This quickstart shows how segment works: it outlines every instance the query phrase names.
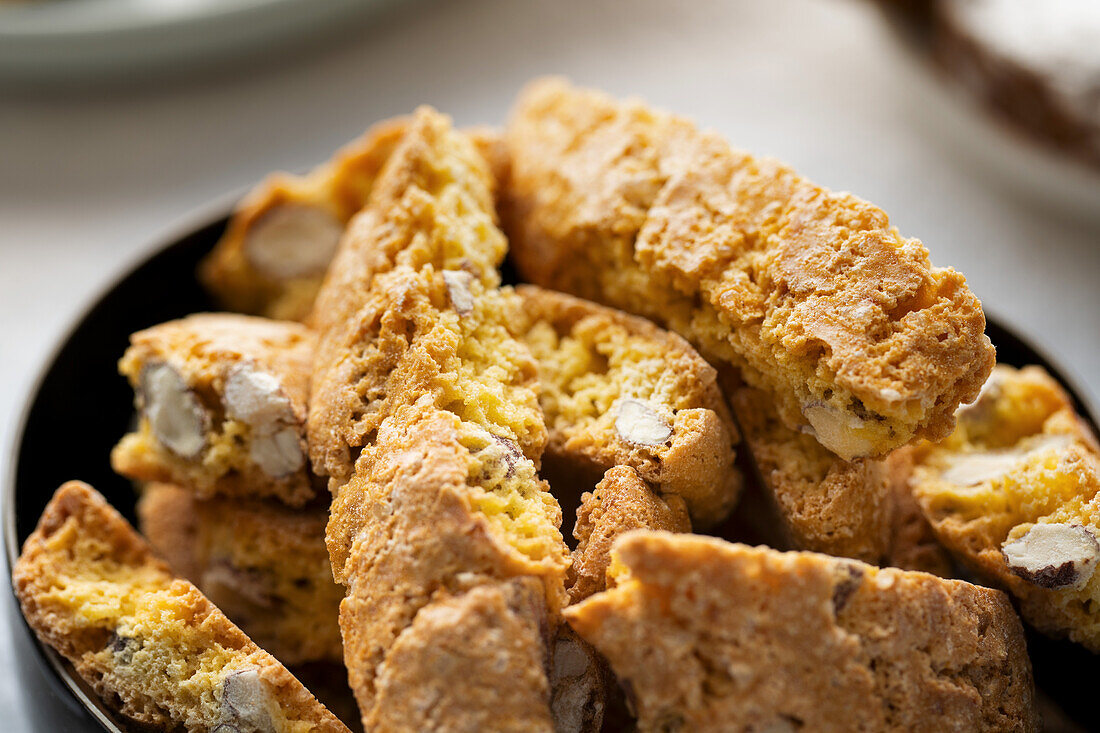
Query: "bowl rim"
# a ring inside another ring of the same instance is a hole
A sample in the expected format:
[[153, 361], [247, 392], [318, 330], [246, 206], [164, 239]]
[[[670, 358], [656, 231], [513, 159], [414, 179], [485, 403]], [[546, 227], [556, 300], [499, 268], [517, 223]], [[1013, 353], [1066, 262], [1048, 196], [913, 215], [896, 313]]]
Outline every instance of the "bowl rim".
[[[10, 444], [3, 447], [8, 463], [0, 479], [0, 523], [4, 537], [3, 561], [7, 571], [8, 587], [14, 598], [15, 592], [12, 569], [20, 553], [16, 525], [16, 489], [19, 455], [33, 407], [50, 371], [56, 363], [66, 345], [83, 325], [90, 312], [124, 282], [155, 257], [204, 229], [229, 220], [236, 204], [249, 187], [242, 187], [203, 204], [178, 217], [149, 240], [153, 243], [141, 248], [113, 273], [109, 278], [78, 306], [72, 319], [53, 342], [37, 369], [19, 409], [14, 411]], [[71, 664], [52, 648], [42, 642], [29, 626], [16, 597], [14, 607], [24, 628], [37, 650], [46, 660], [57, 678], [79, 702], [85, 711], [108, 732], [128, 733], [113, 720], [113, 714], [73, 670]], [[1100, 428], [1100, 405], [1090, 402], [1089, 393], [1081, 389], [1073, 372], [1051, 357], [1030, 338], [1022, 335], [984, 307], [987, 324], [1005, 333], [1042, 358], [1044, 366], [1069, 394], [1082, 415], [1092, 426]]]

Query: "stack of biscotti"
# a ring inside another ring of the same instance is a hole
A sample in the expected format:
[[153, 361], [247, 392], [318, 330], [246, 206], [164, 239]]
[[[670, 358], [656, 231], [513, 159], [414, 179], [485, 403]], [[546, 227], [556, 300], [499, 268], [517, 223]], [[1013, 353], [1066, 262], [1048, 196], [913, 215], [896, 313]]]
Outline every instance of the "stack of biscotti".
[[333, 579], [322, 537], [327, 515], [326, 494], [310, 468], [305, 437], [310, 375], [317, 337], [302, 324], [234, 314], [197, 314], [135, 333], [118, 367], [135, 389], [137, 429], [123, 437], [111, 455], [115, 471], [144, 485], [138, 511], [142, 532], [176, 571], [193, 582], [257, 642], [283, 662], [293, 665], [342, 659], [336, 616], [341, 593]]
[[[932, 267], [921, 242], [901, 238], [880, 210], [849, 195], [829, 192], [773, 161], [751, 157], [681, 118], [546, 79], [524, 91], [504, 132], [459, 130], [430, 107], [380, 125], [304, 178], [272, 177], [244, 200], [200, 274], [233, 313], [195, 315], [136, 333], [119, 367], [135, 389], [138, 421], [111, 456], [117, 471], [143, 484], [138, 517], [154, 548], [259, 644], [287, 664], [323, 660], [343, 664], [364, 728], [371, 731], [826, 730], [1034, 730], [1037, 725], [1031, 670], [1019, 620], [1003, 592], [950, 579], [956, 560], [1019, 597], [1032, 624], [1092, 644], [1085, 603], [1100, 548], [1087, 494], [1096, 447], [1055, 386], [998, 405], [997, 420], [1020, 428], [974, 427], [995, 389], [980, 390], [994, 364], [981, 306], [957, 272]], [[70, 654], [78, 622], [59, 627], [48, 613], [27, 612], [38, 631], [123, 713], [143, 722], [116, 667], [132, 643], [101, 633]], [[233, 683], [212, 681], [212, 704], [170, 708], [185, 728], [224, 713]], [[65, 595], [64, 612], [76, 620], [97, 612], [88, 594]], [[771, 531], [776, 549], [743, 545], [745, 525]], [[24, 608], [54, 600], [51, 582], [35, 581]], [[28, 543], [27, 578], [42, 575], [39, 545]], [[737, 507], [743, 486], [763, 499], [763, 512]], [[505, 285], [501, 267], [509, 253], [524, 285]], [[974, 501], [960, 505], [959, 480]]]

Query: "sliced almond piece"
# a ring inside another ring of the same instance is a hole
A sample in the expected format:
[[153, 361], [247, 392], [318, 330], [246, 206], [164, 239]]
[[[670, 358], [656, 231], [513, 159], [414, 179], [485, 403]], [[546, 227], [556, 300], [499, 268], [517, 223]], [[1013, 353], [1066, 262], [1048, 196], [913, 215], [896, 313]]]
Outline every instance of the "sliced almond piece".
[[616, 411], [615, 428], [620, 437], [625, 441], [636, 444], [652, 446], [664, 445], [672, 437], [672, 428], [647, 402], [633, 398], [625, 398], [618, 401]]
[[253, 225], [244, 242], [244, 252], [251, 265], [265, 275], [280, 280], [322, 274], [335, 254], [343, 229], [343, 224], [325, 209], [299, 204], [287, 204], [270, 209]]
[[140, 387], [144, 413], [157, 440], [169, 450], [183, 458], [192, 459], [198, 456], [205, 447], [210, 418], [208, 414], [182, 377], [174, 368], [163, 362], [152, 362], [143, 367], [140, 378]]
[[1053, 589], [1071, 587], [1077, 589], [1084, 587], [1092, 576], [1100, 556], [1100, 544], [1091, 530], [1079, 524], [1051, 523], [1042, 523], [1034, 525], [1018, 537], [1006, 541], [1002, 547], [1002, 552], [1011, 571], [1025, 580], [1041, 587]]

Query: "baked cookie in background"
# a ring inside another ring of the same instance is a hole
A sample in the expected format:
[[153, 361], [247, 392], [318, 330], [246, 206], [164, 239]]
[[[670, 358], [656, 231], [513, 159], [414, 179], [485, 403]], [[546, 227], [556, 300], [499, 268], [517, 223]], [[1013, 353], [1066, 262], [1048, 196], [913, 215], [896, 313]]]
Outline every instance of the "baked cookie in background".
[[638, 730], [746, 731], [955, 730], [980, 731], [1038, 731], [1031, 672], [1020, 623], [1004, 593], [923, 573], [887, 569], [813, 553], [784, 553], [693, 535], [638, 531], [622, 536], [612, 550], [614, 587], [564, 610], [571, 627], [609, 660], [638, 716]]
[[178, 573], [192, 582], [256, 643], [289, 666], [321, 661], [342, 662], [342, 648], [338, 622], [339, 604], [345, 593], [334, 581], [323, 536], [329, 513], [323, 504], [295, 509], [273, 502], [220, 498], [197, 500], [193, 493], [172, 485], [154, 484], [144, 487], [137, 509], [140, 529], [153, 547]]
[[13, 569], [13, 584], [26, 619], [39, 638], [62, 654], [108, 706], [141, 725], [190, 731], [235, 730], [308, 731], [348, 731], [279, 661], [258, 647], [191, 584], [176, 577], [147, 544], [103, 498], [87, 485], [71, 481], [57, 490]]
[[[381, 170], [408, 127], [408, 117], [397, 117], [374, 124], [363, 136], [337, 151], [333, 157], [303, 176], [281, 173], [271, 174], [239, 201], [221, 238], [201, 264], [197, 275], [204, 286], [225, 309], [280, 320], [307, 321], [325, 275], [349, 221], [366, 205]], [[506, 174], [507, 160], [498, 129], [482, 125], [465, 131], [499, 180]]]
[[1017, 598], [1023, 619], [1047, 634], [1067, 637], [1095, 652], [1100, 650], [1100, 577], [1094, 572], [1100, 559], [1100, 457], [1094, 434], [1076, 413], [1065, 391], [1042, 368], [997, 366], [976, 402], [959, 410], [957, 431], [940, 443], [914, 447], [911, 490], [940, 542], [961, 562]]
[[337, 151], [333, 158], [301, 177], [281, 172], [270, 175], [238, 203], [224, 234], [200, 267], [199, 278], [227, 310], [266, 316], [273, 319], [304, 320], [311, 310], [313, 302], [348, 221], [364, 206], [378, 174], [405, 130], [407, 120], [398, 117], [374, 125], [361, 137]]
[[534, 82], [522, 92], [504, 132], [512, 164], [502, 191], [502, 217], [521, 278], [648, 317], [690, 340], [711, 363], [738, 366], [747, 382], [772, 396], [781, 419], [793, 430], [811, 430], [819, 442], [845, 460], [880, 456], [917, 438], [939, 439], [952, 430], [954, 408], [973, 399], [994, 362], [981, 305], [957, 271], [932, 266], [920, 241], [901, 238], [882, 211], [856, 197], [819, 188], [780, 163], [733, 150], [723, 139], [671, 115], [551, 79]]
[[685, 502], [695, 525], [705, 528], [721, 523], [735, 504], [741, 487], [741, 473], [734, 463], [738, 433], [718, 385], [716, 372], [687, 342], [646, 320], [592, 302], [527, 284], [515, 288], [522, 302], [523, 338], [538, 365], [539, 397], [549, 434], [544, 461], [568, 464], [565, 470], [587, 490], [614, 466], [629, 466], [662, 495], [675, 495]]
[[137, 430], [124, 436], [111, 453], [113, 470], [133, 480], [168, 482], [192, 490], [199, 498], [222, 496], [248, 498], [271, 497], [293, 506], [302, 506], [317, 495], [309, 465], [305, 437], [310, 371], [317, 340], [311, 331], [300, 324], [233, 314], [197, 314], [135, 333], [118, 367], [133, 387], [139, 418]]

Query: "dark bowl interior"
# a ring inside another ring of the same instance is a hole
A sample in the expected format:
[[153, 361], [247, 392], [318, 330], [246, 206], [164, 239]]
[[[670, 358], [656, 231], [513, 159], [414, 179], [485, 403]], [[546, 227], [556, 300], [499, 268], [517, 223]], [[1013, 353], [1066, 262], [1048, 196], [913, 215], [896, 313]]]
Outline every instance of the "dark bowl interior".
[[[128, 428], [132, 414], [132, 391], [115, 368], [132, 332], [171, 319], [215, 307], [193, 276], [198, 262], [224, 230], [225, 218], [218, 218], [167, 244], [123, 277], [92, 306], [66, 338], [46, 368], [27, 407], [12, 453], [11, 473], [2, 489], [8, 570], [56, 487], [69, 479], [80, 479], [94, 486], [129, 519], [134, 520], [135, 496], [130, 482], [114, 474], [109, 465], [110, 449]], [[57, 655], [37, 643], [27, 625], [17, 621], [12, 629], [24, 692], [31, 700], [31, 713], [41, 730], [125, 730], [125, 726], [104, 709]], [[1028, 630], [1028, 643], [1039, 688], [1072, 718], [1093, 730], [1090, 689], [1094, 673], [1100, 672], [1096, 656], [1071, 643], [1047, 639]], [[1065, 385], [1076, 400], [1078, 409], [1096, 426], [1096, 420], [1057, 366], [1004, 326], [990, 318], [987, 332], [997, 348], [999, 362], [1015, 365], [1041, 364]]]

